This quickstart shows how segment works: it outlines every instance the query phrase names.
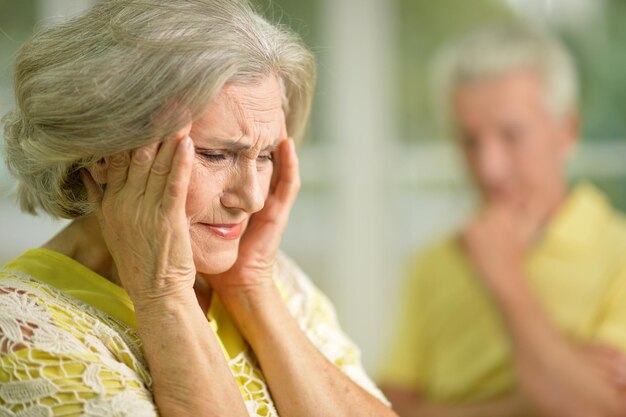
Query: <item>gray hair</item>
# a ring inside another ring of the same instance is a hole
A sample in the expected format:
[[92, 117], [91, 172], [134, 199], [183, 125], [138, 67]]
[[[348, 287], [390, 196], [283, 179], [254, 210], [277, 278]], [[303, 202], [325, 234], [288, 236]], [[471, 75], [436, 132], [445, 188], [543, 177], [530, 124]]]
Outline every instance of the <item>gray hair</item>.
[[433, 65], [433, 74], [434, 97], [443, 127], [451, 128], [452, 104], [454, 91], [460, 86], [489, 79], [520, 70], [534, 70], [544, 83], [546, 103], [550, 111], [557, 117], [561, 117], [578, 107], [579, 95], [578, 75], [573, 59], [563, 45], [553, 36], [547, 32], [527, 27], [515, 25], [495, 26], [484, 28], [442, 48]]
[[90, 213], [95, 208], [87, 202], [86, 191], [79, 176], [79, 170], [107, 156], [163, 139], [202, 113], [204, 108], [226, 83], [253, 83], [271, 75], [277, 76], [283, 92], [283, 105], [289, 134], [297, 140], [302, 136], [309, 113], [315, 81], [315, 59], [298, 36], [286, 28], [271, 24], [255, 12], [246, 0], [109, 0], [98, 4], [81, 16], [39, 32], [22, 46], [16, 58], [14, 77], [16, 107], [3, 118], [6, 160], [9, 170], [17, 179], [17, 197], [23, 211], [35, 214], [41, 209], [54, 217], [73, 218]]

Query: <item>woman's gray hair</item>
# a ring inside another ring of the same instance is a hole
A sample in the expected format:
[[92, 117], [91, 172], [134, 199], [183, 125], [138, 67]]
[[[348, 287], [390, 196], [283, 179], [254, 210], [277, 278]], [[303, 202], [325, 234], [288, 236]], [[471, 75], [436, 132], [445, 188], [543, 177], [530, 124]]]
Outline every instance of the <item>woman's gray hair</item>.
[[560, 117], [577, 108], [579, 99], [578, 75], [574, 61], [564, 46], [551, 34], [542, 30], [520, 25], [503, 25], [486, 27], [442, 48], [434, 62], [432, 73], [435, 101], [443, 127], [451, 128], [452, 112], [452, 103], [455, 91], [458, 87], [469, 83], [478, 82], [521, 70], [535, 71], [544, 84], [547, 105], [556, 117]]
[[17, 179], [18, 200], [22, 210], [35, 214], [40, 208], [54, 217], [75, 218], [89, 213], [95, 208], [87, 202], [86, 191], [79, 176], [79, 170], [93, 164], [104, 157], [163, 139], [202, 113], [206, 106], [226, 83], [253, 83], [275, 74], [281, 85], [288, 132], [296, 141], [302, 136], [309, 113], [315, 81], [315, 59], [297, 35], [285, 28], [270, 23], [255, 12], [246, 0], [108, 0], [95, 6], [82, 16], [39, 32], [23, 45], [16, 58], [14, 77], [16, 107], [3, 119], [6, 160], [9, 170]]

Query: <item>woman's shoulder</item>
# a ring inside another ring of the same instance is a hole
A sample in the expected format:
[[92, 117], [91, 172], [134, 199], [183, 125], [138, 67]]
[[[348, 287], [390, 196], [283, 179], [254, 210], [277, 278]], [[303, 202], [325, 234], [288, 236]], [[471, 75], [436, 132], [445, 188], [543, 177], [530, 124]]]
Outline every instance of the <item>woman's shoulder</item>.
[[102, 326], [108, 327], [128, 333], [126, 326], [118, 320], [46, 282], [21, 270], [2, 268], [0, 272], [0, 306], [5, 306], [4, 314], [23, 314], [27, 315], [45, 312], [48, 320], [58, 325], [62, 325], [63, 316], [71, 317], [70, 326], [84, 330], [88, 330], [92, 327], [102, 328]]
[[63, 292], [49, 284], [40, 281], [36, 278], [21, 271], [4, 269], [0, 269], [0, 355], [4, 356], [20, 350], [44, 352], [54, 355], [78, 358], [97, 358], [110, 362], [113, 367], [129, 368], [136, 372], [143, 381], [149, 381], [149, 375], [141, 350], [140, 339], [134, 330], [118, 320]]
[[306, 273], [298, 266], [296, 262], [281, 250], [277, 256], [275, 273], [274, 275], [275, 281], [285, 299], [288, 300], [294, 297], [305, 296], [309, 296], [318, 291], [317, 289]]
[[[74, 309], [78, 310], [77, 306], [73, 305], [64, 295], [49, 285], [22, 271], [7, 269], [0, 269], [0, 310], [2, 318], [0, 322], [0, 338], [7, 338], [22, 339], [19, 335], [11, 329], [10, 323], [14, 321], [25, 323], [35, 328], [44, 328], [48, 326], [57, 324], [55, 320], [62, 310], [71, 315]], [[21, 325], [22, 330], [25, 325]]]
[[325, 323], [334, 325], [338, 325], [333, 305], [326, 295], [317, 287], [306, 273], [298, 266], [296, 262], [283, 252], [280, 252], [277, 258], [277, 262], [275, 276], [275, 282], [279, 289], [292, 315], [304, 326], [306, 321], [310, 327], [313, 323]]
[[60, 404], [62, 398], [74, 398], [76, 414], [67, 415], [89, 415], [90, 410], [122, 411], [125, 406], [144, 413], [136, 414], [155, 416], [150, 391], [151, 381], [138, 341], [132, 330], [93, 309], [88, 305], [21, 271], [2, 269], [0, 273], [0, 412], [7, 410], [13, 413], [24, 408], [35, 415], [56, 415], [57, 409], [49, 404]]

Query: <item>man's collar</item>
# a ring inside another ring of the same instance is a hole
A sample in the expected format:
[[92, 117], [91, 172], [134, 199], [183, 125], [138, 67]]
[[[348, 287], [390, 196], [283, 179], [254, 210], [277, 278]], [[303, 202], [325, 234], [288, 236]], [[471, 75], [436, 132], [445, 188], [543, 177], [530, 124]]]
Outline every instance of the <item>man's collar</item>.
[[598, 237], [612, 215], [613, 210], [605, 194], [589, 183], [583, 182], [572, 189], [563, 204], [551, 220], [538, 247], [542, 249], [561, 251], [561, 249], [570, 250], [587, 250], [596, 244]]

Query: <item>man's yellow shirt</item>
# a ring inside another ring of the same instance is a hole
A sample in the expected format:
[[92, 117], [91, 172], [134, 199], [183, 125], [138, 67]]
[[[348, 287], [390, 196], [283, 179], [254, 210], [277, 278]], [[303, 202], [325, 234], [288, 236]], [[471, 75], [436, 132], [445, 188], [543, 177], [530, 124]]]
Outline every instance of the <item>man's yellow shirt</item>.
[[[416, 389], [429, 400], [448, 403], [462, 403], [484, 401], [509, 393], [515, 388], [516, 380], [512, 360], [512, 349], [496, 301], [490, 296], [460, 243], [457, 235], [446, 239], [430, 248], [410, 263], [407, 285], [391, 346], [383, 365], [380, 379], [385, 384]], [[528, 283], [550, 319], [566, 336], [576, 343], [598, 343], [613, 346], [626, 352], [626, 219], [613, 210], [606, 197], [590, 184], [585, 183], [575, 187], [527, 257], [525, 266]]]

